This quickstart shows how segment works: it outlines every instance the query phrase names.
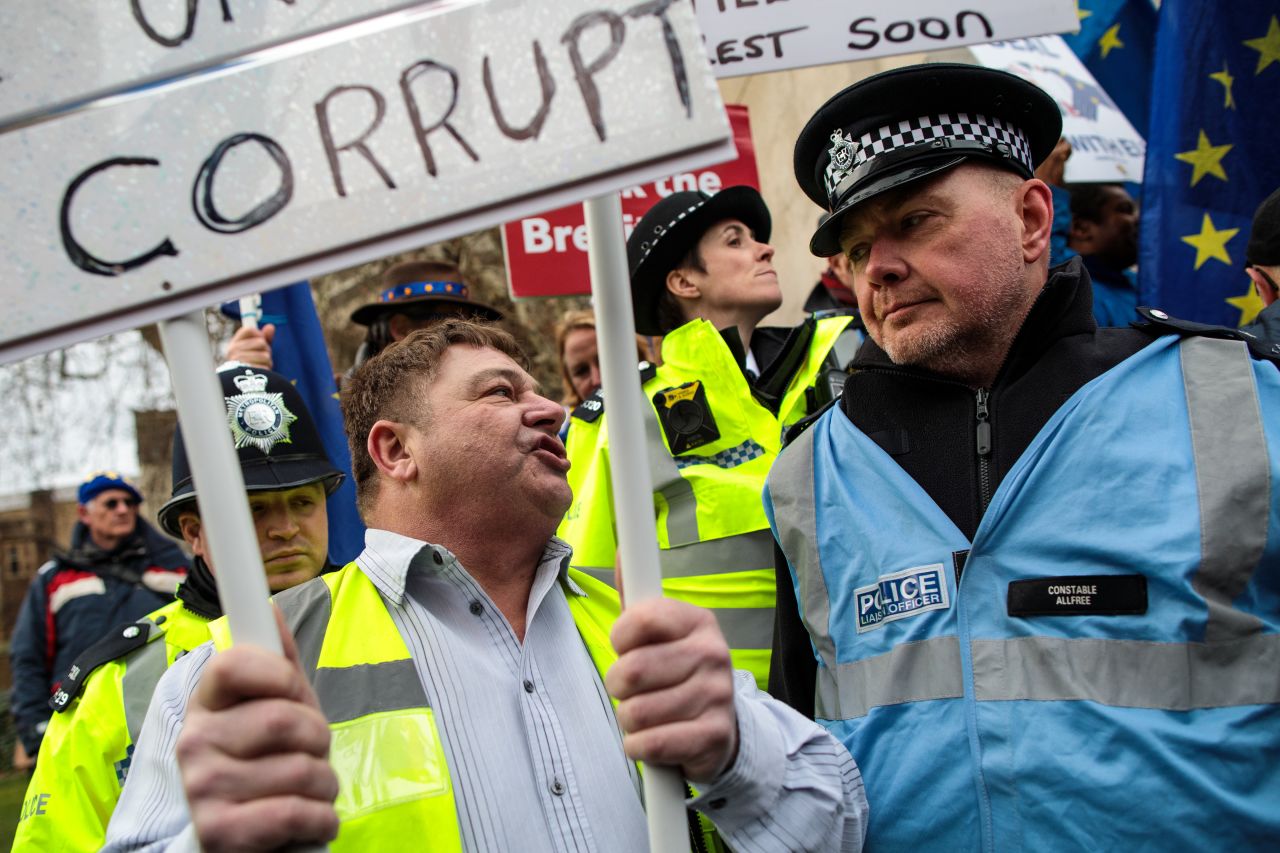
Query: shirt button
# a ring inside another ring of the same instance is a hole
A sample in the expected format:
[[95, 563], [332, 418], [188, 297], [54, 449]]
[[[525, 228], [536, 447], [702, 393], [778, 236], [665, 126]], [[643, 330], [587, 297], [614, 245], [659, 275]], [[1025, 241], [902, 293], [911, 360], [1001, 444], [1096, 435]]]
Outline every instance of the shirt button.
[[477, 600], [473, 600], [470, 604], [469, 609], [471, 614], [475, 616], [480, 616], [483, 612], [483, 605]]
[[534, 693], [534, 685], [531, 680], [525, 679], [523, 683], [524, 690], [528, 693]]
[[565, 787], [560, 780], [557, 778], [553, 780], [550, 789], [551, 793], [556, 796], [562, 796], [565, 791]]
[[708, 804], [709, 808], [716, 810], [723, 808], [727, 802], [725, 798], [717, 798], [712, 800]]

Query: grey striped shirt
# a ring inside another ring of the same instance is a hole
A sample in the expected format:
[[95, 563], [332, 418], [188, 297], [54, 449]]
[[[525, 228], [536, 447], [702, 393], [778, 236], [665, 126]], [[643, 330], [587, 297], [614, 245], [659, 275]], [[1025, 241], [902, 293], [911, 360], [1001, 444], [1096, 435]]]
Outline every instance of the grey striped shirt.
[[[447, 550], [385, 531], [369, 530], [358, 564], [380, 593], [407, 644], [439, 726], [455, 792], [462, 838], [467, 851], [647, 851], [647, 833], [636, 770], [624, 755], [611, 705], [573, 621], [565, 596], [585, 594], [564, 574], [570, 549], [560, 540], [551, 538], [535, 575], [522, 644], [482, 588]], [[734, 766], [689, 803], [710, 815], [735, 851], [856, 850], [861, 846], [867, 806], [859, 773], [847, 751], [819, 727], [759, 692], [749, 674], [738, 672], [735, 684], [742, 747]], [[121, 801], [109, 827], [106, 850], [197, 850], [172, 752], [187, 702], [213, 649], [206, 644], [176, 663], [161, 681], [148, 713]], [[442, 563], [420, 557], [438, 551]]]

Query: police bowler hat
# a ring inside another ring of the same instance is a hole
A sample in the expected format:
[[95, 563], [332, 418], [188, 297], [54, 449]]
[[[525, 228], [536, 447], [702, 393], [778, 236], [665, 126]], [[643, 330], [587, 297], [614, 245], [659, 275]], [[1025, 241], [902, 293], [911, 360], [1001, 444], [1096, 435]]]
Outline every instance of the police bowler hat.
[[748, 185], [728, 187], [714, 195], [696, 191], [676, 192], [662, 199], [649, 210], [636, 225], [627, 241], [627, 251], [631, 277], [631, 293], [637, 333], [644, 335], [661, 335], [671, 330], [661, 328], [658, 318], [659, 299], [666, 286], [666, 275], [678, 266], [713, 224], [728, 219], [738, 219], [750, 228], [756, 241], [767, 242], [771, 232], [771, 216], [758, 191]]
[[1061, 113], [1055, 101], [1040, 88], [1012, 74], [979, 66], [949, 63], [933, 63], [892, 70], [861, 80], [829, 99], [802, 129], [794, 151], [794, 171], [801, 188], [813, 201], [832, 213], [813, 235], [809, 250], [823, 258], [840, 253], [839, 236], [845, 214], [857, 205], [891, 189], [936, 174], [969, 160], [991, 164], [1030, 178], [1061, 137]]
[[[270, 370], [237, 364], [218, 371], [224, 396], [226, 419], [238, 457], [247, 491], [281, 491], [322, 481], [328, 496], [339, 486], [344, 476], [327, 458], [318, 432], [301, 396], [290, 380]], [[196, 493], [180, 427], [174, 437], [172, 472], [173, 486], [172, 497], [158, 510], [157, 519], [165, 531], [176, 537], [182, 537], [178, 520], [182, 511], [195, 509]]]

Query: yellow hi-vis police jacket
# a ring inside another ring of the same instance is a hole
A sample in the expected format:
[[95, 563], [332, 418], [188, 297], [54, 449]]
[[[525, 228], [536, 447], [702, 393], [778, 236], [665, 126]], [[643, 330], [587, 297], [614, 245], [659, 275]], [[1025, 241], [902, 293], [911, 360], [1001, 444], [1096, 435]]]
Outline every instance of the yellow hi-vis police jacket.
[[[849, 314], [806, 319], [789, 340], [789, 348], [774, 361], [791, 372], [774, 383], [783, 389], [774, 412], [758, 399], [722, 334], [706, 320], [694, 320], [669, 333], [662, 342], [663, 365], [643, 373], [646, 446], [624, 451], [648, 454], [665, 594], [713, 611], [731, 649], [734, 667], [751, 671], [762, 690], [767, 684], [775, 604], [774, 546], [761, 499], [765, 478], [781, 447], [785, 429], [809, 413], [809, 390], [825, 369], [845, 367], [862, 340]], [[573, 547], [571, 567], [574, 579], [589, 595], [585, 606], [601, 610], [597, 621], [610, 624], [620, 611], [620, 599], [613, 588], [616, 545], [609, 460], [610, 453], [603, 399], [597, 392], [574, 411], [566, 442], [574, 500], [557, 533]]]
[[158, 680], [177, 657], [210, 639], [210, 621], [190, 611], [180, 599], [160, 608], [137, 622], [118, 630], [77, 659], [77, 665], [53, 696], [57, 712], [52, 715], [28, 789], [14, 839], [13, 850], [66, 851], [99, 851], [105, 840], [107, 825], [119, 799], [136, 739]]

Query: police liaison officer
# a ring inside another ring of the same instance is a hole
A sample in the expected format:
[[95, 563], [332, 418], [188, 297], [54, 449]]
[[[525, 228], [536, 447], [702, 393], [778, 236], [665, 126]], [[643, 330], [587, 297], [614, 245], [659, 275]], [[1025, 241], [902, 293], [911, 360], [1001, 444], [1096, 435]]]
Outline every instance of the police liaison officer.
[[1141, 308], [1145, 328], [1098, 329], [1091, 314], [1091, 283], [1078, 258], [1049, 271], [1050, 191], [1031, 174], [1060, 137], [1059, 109], [1045, 93], [1010, 74], [971, 66], [924, 65], [890, 71], [860, 82], [827, 101], [799, 135], [795, 171], [806, 194], [833, 213], [811, 240], [813, 254], [846, 253], [868, 335], [837, 405], [820, 416], [780, 454], [767, 483], [766, 503], [791, 572], [780, 573], [779, 644], [773, 663], [773, 691], [836, 733], [863, 768], [872, 809], [867, 841], [878, 850], [916, 850], [923, 841], [946, 850], [1271, 849], [1280, 835], [1280, 621], [1275, 592], [1280, 575], [1280, 377], [1258, 343], [1234, 330], [1178, 322], [1160, 310]]
[[662, 367], [642, 366], [647, 448], [610, 448], [606, 432], [605, 397], [596, 393], [574, 411], [567, 441], [574, 501], [558, 534], [574, 547], [574, 568], [596, 607], [618, 611], [613, 585], [615, 542], [608, 457], [611, 452], [646, 452], [649, 458], [666, 595], [712, 609], [733, 651], [734, 666], [751, 671], [764, 687], [772, 635], [775, 588], [773, 547], [760, 499], [765, 476], [781, 444], [783, 430], [831, 396], [829, 382], [838, 383], [862, 338], [853, 312], [824, 312], [793, 328], [759, 328], [760, 320], [780, 306], [782, 298], [769, 244], [771, 216], [758, 191], [737, 185], [712, 196], [699, 192], [677, 192], [661, 200], [638, 222], [627, 243], [637, 333], [662, 336]]
[[[172, 496], [157, 513], [163, 530], [186, 541], [195, 555], [187, 580], [177, 589], [178, 600], [111, 634], [78, 657], [51, 703], [54, 712], [15, 838], [14, 849], [81, 851], [99, 850], [130, 766], [134, 744], [156, 683], [175, 659], [210, 638], [210, 622], [223, 614], [180, 430], [174, 440]], [[325, 499], [344, 477], [328, 460], [304, 402], [290, 381], [269, 370], [229, 365], [219, 375], [270, 588], [274, 593], [318, 576], [327, 566], [328, 530]]]

